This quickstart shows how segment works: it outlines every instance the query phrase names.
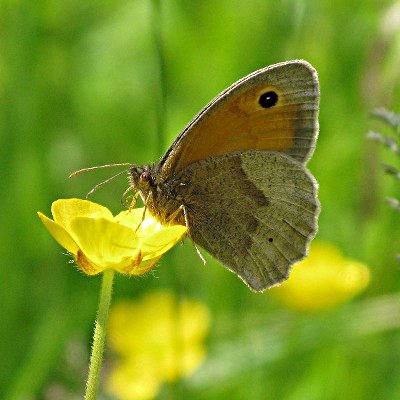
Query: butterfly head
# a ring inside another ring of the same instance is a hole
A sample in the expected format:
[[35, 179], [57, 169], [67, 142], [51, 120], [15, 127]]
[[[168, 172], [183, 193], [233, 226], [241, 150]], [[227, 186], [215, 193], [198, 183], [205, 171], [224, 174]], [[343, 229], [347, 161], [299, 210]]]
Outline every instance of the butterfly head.
[[154, 184], [154, 180], [153, 175], [151, 170], [151, 166], [147, 165], [133, 165], [129, 170], [129, 180], [131, 185], [133, 189], [141, 193], [147, 193]]

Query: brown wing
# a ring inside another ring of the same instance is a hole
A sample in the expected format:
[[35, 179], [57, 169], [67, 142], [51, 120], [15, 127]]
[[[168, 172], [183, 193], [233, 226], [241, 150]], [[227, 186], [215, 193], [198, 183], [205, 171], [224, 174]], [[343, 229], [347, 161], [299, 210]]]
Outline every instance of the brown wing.
[[313, 152], [318, 131], [319, 84], [316, 72], [312, 66], [304, 61], [299, 60], [273, 65], [257, 71], [238, 81], [219, 95], [201, 111], [176, 139], [159, 164], [160, 169], [166, 177], [173, 175], [194, 162], [217, 155], [243, 150], [266, 150], [282, 152], [303, 163], [309, 159]]
[[316, 233], [319, 210], [316, 181], [303, 165], [284, 154], [274, 152], [256, 151], [247, 151], [218, 156], [197, 162], [182, 170], [179, 181], [191, 183], [182, 187], [183, 199], [189, 216], [190, 234], [193, 240], [240, 277], [252, 290], [261, 291], [287, 279], [292, 265], [302, 259], [306, 254], [309, 243]]

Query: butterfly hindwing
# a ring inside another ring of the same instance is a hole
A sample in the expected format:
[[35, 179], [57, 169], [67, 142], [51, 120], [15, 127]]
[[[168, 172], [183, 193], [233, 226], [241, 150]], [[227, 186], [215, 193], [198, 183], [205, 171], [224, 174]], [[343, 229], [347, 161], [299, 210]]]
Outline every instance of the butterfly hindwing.
[[183, 201], [188, 210], [190, 234], [193, 240], [219, 260], [230, 270], [240, 276], [242, 280], [254, 290], [261, 291], [286, 279], [293, 264], [300, 260], [306, 255], [308, 244], [316, 233], [319, 205], [316, 196], [317, 186], [315, 180], [302, 164], [285, 155], [274, 152], [248, 151], [219, 156], [200, 161], [186, 168], [179, 179], [183, 182], [187, 181], [191, 184], [183, 187]]

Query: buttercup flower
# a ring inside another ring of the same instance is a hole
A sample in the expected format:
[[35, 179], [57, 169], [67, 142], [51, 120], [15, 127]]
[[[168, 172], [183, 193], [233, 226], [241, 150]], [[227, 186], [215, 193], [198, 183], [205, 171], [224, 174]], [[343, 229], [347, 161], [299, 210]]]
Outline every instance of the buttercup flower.
[[202, 304], [193, 300], [177, 299], [170, 291], [161, 291], [149, 294], [137, 302], [129, 301], [121, 302], [111, 309], [108, 333], [109, 346], [119, 357], [107, 380], [107, 389], [119, 398], [126, 400], [133, 399], [140, 400], [151, 399], [155, 397], [160, 389], [162, 383], [166, 381], [173, 381], [192, 374], [205, 358], [205, 350], [203, 342], [209, 328], [209, 315], [206, 307]]
[[331, 244], [318, 242], [314, 242], [311, 246], [309, 256], [294, 267], [288, 280], [280, 286], [272, 289], [270, 292], [284, 304], [293, 309], [301, 311], [320, 311], [333, 308], [347, 301], [365, 289], [370, 280], [370, 273], [368, 267], [357, 261], [344, 258], [338, 249]]
[[95, 275], [107, 269], [113, 269], [123, 274], [140, 275], [146, 273], [156, 264], [160, 257], [181, 239], [186, 232], [187, 228], [179, 225], [171, 226], [163, 226], [154, 220], [147, 212], [143, 220], [143, 208], [122, 211], [114, 217], [108, 209], [98, 204], [86, 200], [76, 199], [61, 199], [53, 202], [51, 209], [53, 220], [38, 212], [39, 216], [45, 226], [59, 244], [71, 253], [79, 268], [88, 275]]

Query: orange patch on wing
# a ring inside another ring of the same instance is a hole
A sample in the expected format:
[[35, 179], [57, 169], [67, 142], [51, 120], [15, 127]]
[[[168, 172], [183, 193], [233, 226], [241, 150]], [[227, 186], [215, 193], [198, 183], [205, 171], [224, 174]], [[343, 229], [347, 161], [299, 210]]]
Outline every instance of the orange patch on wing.
[[[190, 129], [190, 134], [178, 145], [176, 159], [175, 171], [179, 171], [186, 166], [196, 161], [222, 154], [243, 150], [286, 151], [294, 146], [295, 129], [294, 125], [299, 106], [295, 104], [286, 104], [283, 94], [275, 87], [260, 84], [246, 90], [240, 91], [227, 97], [225, 102], [221, 99], [212, 105], [213, 110], [203, 115]], [[263, 108], [259, 103], [260, 95], [272, 90], [278, 94], [278, 103], [270, 108]]]

